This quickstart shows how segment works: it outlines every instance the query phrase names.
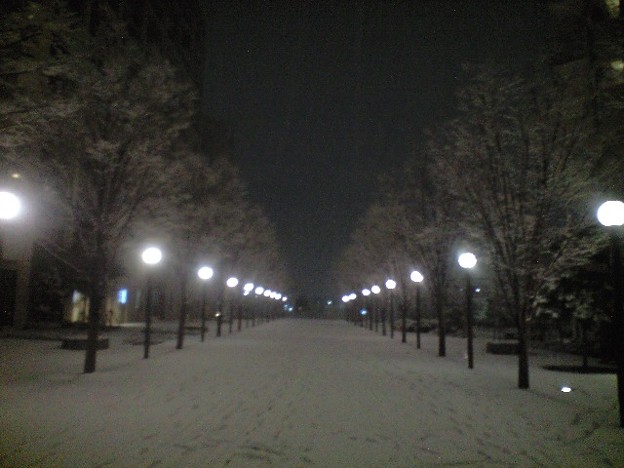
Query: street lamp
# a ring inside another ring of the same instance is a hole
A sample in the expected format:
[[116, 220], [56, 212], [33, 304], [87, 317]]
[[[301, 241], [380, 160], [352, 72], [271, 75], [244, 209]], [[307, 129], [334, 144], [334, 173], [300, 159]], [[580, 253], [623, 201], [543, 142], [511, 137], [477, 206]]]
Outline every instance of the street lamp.
[[[231, 295], [228, 301], [229, 315], [229, 331], [230, 335], [232, 333], [233, 321], [233, 304], [232, 306], [233, 301], [231, 297]], [[239, 283], [239, 279], [235, 277], [231, 277], [227, 279], [226, 284], [228, 288], [232, 289], [236, 287]]]
[[475, 255], [469, 252], [459, 254], [458, 260], [459, 266], [466, 270], [466, 316], [467, 338], [468, 368], [473, 369], [474, 365], [473, 346], [473, 336], [472, 323], [473, 319], [472, 315], [472, 287], [471, 283], [470, 270], [475, 267], [477, 263], [477, 259]]
[[204, 284], [202, 291], [201, 319], [201, 340], [203, 343], [205, 339], [206, 325], [206, 317], [205, 313], [206, 305], [207, 279], [208, 280], [213, 277], [214, 273], [213, 269], [207, 266], [203, 266], [198, 269], [197, 274], [199, 278]]
[[[145, 314], [144, 357], [145, 360], [149, 357], [151, 322], [152, 294], [152, 286], [153, 280], [152, 275], [152, 271], [149, 271], [147, 278], [146, 305]], [[157, 247], [147, 247], [142, 253], [141, 257], [144, 263], [150, 267], [158, 264], [162, 259], [162, 251]]]
[[415, 270], [411, 272], [410, 277], [411, 281], [416, 284], [415, 306], [416, 318], [416, 343], [417, 349], [421, 349], [421, 335], [420, 337], [421, 329], [421, 318], [420, 295], [420, 283], [422, 283], [424, 279], [423, 275], [419, 271]]
[[364, 288], [362, 291], [362, 295], [363, 295], [365, 299], [366, 307], [369, 313], [367, 314], [368, 320], [369, 330], [372, 331], [373, 329], [373, 311], [372, 302], [370, 297], [371, 293], [370, 289]]
[[393, 292], [396, 287], [396, 283], [393, 279], [388, 279], [385, 283], [386, 288], [389, 290], [390, 294], [390, 337], [393, 338], [394, 336], [394, 299]]
[[[375, 332], [378, 332], [379, 318], [379, 312], [377, 298], [375, 298], [373, 308], [374, 306], [375, 324]], [[381, 290], [381, 289], [378, 285], [374, 285], [370, 288], [372, 293], [376, 296], [380, 294]], [[385, 335], [385, 324], [382, 324], [383, 331], [383, 335]]]
[[624, 203], [620, 201], [607, 201], [600, 206], [597, 212], [597, 217], [599, 222], [606, 227], [610, 227], [610, 258], [611, 276], [613, 295], [613, 310], [614, 326], [617, 345], [616, 353], [617, 355], [617, 381], [620, 427], [624, 427], [624, 299], [622, 291], [622, 267], [620, 253], [620, 243], [617, 230], [616, 228], [624, 225]]

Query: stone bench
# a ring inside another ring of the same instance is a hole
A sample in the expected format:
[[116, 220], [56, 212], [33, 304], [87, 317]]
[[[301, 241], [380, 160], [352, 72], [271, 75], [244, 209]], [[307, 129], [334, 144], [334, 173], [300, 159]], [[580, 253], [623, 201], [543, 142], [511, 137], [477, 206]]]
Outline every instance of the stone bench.
[[486, 353], [504, 355], [514, 355], [519, 353], [519, 342], [488, 342], [486, 345]]
[[[63, 338], [62, 341], [61, 348], [71, 350], [87, 350], [87, 338]], [[109, 338], [99, 338], [97, 342], [97, 350], [109, 349]]]

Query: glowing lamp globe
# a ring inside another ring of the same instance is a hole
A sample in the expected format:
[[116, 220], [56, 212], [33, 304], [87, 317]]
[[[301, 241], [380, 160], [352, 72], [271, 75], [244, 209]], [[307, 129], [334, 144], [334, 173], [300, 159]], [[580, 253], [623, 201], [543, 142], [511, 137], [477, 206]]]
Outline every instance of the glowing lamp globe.
[[162, 259], [162, 252], [159, 248], [155, 247], [149, 247], [144, 250], [142, 254], [142, 258], [143, 262], [149, 265], [155, 265], [159, 263]]
[[415, 270], [411, 272], [410, 277], [411, 281], [418, 283], [422, 282], [424, 279], [423, 275], [418, 271]]
[[233, 288], [237, 286], [239, 282], [239, 280], [235, 277], [231, 277], [227, 279], [226, 284], [228, 287]]
[[202, 266], [204, 267], [199, 268], [197, 272], [198, 277], [203, 280], [206, 280], [211, 279], [214, 273], [213, 269], [207, 266]]
[[470, 269], [477, 265], [477, 259], [475, 255], [471, 253], [467, 252], [468, 253], [462, 253], [458, 258], [458, 262], [461, 267], [465, 269]]
[[598, 208], [597, 213], [597, 218], [600, 223], [605, 226], [620, 226], [624, 224], [624, 203], [620, 201], [606, 201]]
[[18, 197], [14, 194], [10, 192], [2, 191], [0, 193], [0, 219], [6, 220], [10, 220], [16, 217], [20, 214], [21, 208], [21, 203]]

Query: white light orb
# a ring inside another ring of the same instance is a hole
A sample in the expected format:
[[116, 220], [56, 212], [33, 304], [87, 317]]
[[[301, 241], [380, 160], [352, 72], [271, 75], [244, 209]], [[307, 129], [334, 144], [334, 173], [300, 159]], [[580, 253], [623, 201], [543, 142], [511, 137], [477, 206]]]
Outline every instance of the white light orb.
[[272, 292], [271, 290], [265, 290], [263, 294], [264, 297], [270, 297], [270, 296]]
[[207, 266], [203, 266], [198, 269], [197, 274], [199, 278], [203, 280], [207, 280], [213, 277], [214, 273], [213, 269]]
[[239, 282], [239, 280], [235, 277], [231, 277], [227, 279], [226, 284], [228, 287], [233, 288], [237, 286]]
[[155, 247], [147, 247], [143, 252], [141, 257], [142, 257], [143, 262], [149, 265], [154, 265], [159, 263], [162, 259], [162, 252], [159, 248]]
[[362, 295], [366, 297], [370, 295], [371, 293], [371, 291], [370, 290], [365, 288], [365, 289], [362, 290]]
[[371, 288], [371, 292], [374, 294], [380, 294], [381, 290], [381, 288], [377, 285], [373, 285]]
[[16, 217], [20, 214], [21, 210], [21, 203], [18, 197], [14, 194], [10, 192], [2, 191], [0, 193], [0, 219], [6, 220], [10, 220]]
[[354, 293], [351, 293], [349, 296], [350, 300], [355, 300], [357, 297], [358, 296]]
[[396, 288], [396, 283], [394, 280], [390, 279], [388, 279], [385, 284], [386, 288], [390, 290], [392, 290]]
[[250, 293], [254, 288], [254, 284], [250, 282], [249, 282], [244, 285], [243, 289], [246, 293]]
[[468, 269], [470, 269], [474, 267], [477, 263], [477, 259], [475, 255], [469, 252], [467, 252], [459, 255], [458, 260], [459, 265], [463, 268]]
[[282, 294], [281, 293], [277, 293], [275, 298], [277, 299], [275, 300], [281, 300], [282, 296]]
[[286, 302], [288, 298], [285, 296], [283, 298], [282, 296], [282, 301], [285, 302]]
[[606, 201], [598, 208], [597, 213], [597, 218], [600, 223], [605, 226], [620, 226], [624, 224], [624, 203], [620, 201]]
[[422, 282], [424, 279], [423, 275], [419, 272], [419, 271], [415, 270], [411, 272], [410, 277], [411, 281], [418, 283]]
[[350, 298], [349, 295], [343, 295], [341, 299], [345, 303], [349, 302]]
[[261, 286], [257, 286], [254, 291], [256, 295], [260, 295], [263, 294], [264, 290], [265, 289]]

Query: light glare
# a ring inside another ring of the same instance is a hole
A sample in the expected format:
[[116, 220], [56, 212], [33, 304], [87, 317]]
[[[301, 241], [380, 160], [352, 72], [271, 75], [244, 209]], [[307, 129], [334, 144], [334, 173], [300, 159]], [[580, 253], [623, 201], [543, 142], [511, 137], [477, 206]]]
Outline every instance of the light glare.
[[226, 284], [228, 287], [233, 288], [237, 286], [239, 282], [239, 280], [235, 277], [231, 277], [227, 279]]

